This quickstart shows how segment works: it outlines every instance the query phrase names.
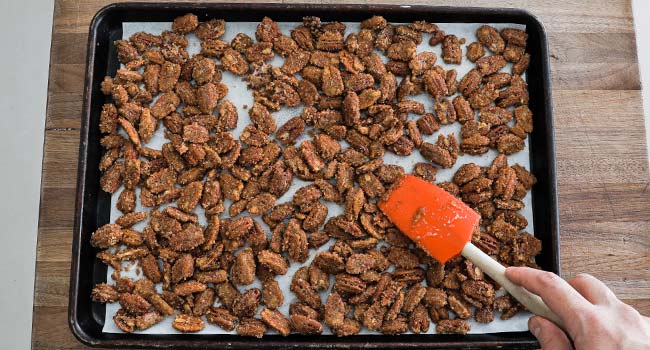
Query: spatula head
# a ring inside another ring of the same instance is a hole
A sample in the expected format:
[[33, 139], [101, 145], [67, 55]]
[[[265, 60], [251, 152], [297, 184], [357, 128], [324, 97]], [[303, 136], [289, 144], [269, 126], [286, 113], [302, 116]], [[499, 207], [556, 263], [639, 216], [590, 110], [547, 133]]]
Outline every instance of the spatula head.
[[401, 231], [438, 261], [444, 263], [461, 252], [466, 243], [470, 241], [473, 233], [479, 222], [481, 216], [460, 200], [439, 187], [412, 175], [405, 175], [397, 181], [386, 196], [378, 203], [379, 207]]

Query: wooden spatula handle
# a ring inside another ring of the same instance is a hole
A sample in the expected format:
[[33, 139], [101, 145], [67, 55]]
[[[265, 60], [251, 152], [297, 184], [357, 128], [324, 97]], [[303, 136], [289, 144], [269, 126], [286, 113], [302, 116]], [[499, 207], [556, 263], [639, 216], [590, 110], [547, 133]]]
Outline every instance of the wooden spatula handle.
[[540, 297], [517, 285], [508, 280], [505, 275], [505, 267], [475, 246], [469, 241], [464, 247], [461, 253], [463, 256], [471, 261], [495, 281], [505, 288], [508, 292], [531, 312], [550, 320], [562, 328], [563, 324], [558, 316], [552, 311], [548, 307]]

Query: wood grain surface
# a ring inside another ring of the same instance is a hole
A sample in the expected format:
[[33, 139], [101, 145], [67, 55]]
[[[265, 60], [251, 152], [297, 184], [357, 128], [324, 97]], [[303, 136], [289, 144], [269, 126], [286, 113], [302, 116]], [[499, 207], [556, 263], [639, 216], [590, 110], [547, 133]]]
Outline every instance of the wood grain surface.
[[[581, 272], [590, 273], [601, 279], [623, 299], [650, 316], [650, 180], [631, 4], [628, 0], [614, 0], [605, 2], [552, 0], [504, 1], [440, 1], [413, 1], [409, 4], [526, 8], [538, 17], [546, 27], [550, 47], [556, 128], [555, 133], [561, 228], [561, 254], [563, 277], [569, 278]], [[46, 127], [34, 302], [33, 349], [74, 349], [83, 348], [68, 329], [67, 308], [80, 121], [88, 26], [93, 15], [111, 0], [56, 0], [55, 5]], [[371, 3], [404, 3], [396, 0], [379, 0]], [[341, 1], [320, 1], [335, 4]]]

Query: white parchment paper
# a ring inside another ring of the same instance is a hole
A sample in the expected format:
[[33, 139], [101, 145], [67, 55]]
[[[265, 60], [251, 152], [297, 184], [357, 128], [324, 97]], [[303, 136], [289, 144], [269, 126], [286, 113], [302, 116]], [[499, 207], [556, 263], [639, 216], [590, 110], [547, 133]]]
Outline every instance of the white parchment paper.
[[[242, 78], [225, 71], [222, 80], [229, 88], [227, 98], [237, 106], [239, 117], [237, 128], [231, 133], [237, 139], [244, 128], [250, 122], [247, 109], [242, 106], [253, 106], [253, 97]], [[502, 320], [496, 314], [494, 321], [488, 324], [481, 324], [469, 319], [471, 326], [471, 333], [489, 333], [522, 331], [527, 330], [528, 313], [521, 312], [509, 320]], [[496, 151], [491, 149], [488, 153], [479, 156], [465, 155], [460, 157], [452, 169], [439, 169], [436, 176], [438, 181], [450, 181], [456, 170], [464, 163], [473, 162], [482, 166], [488, 166], [497, 155]], [[464, 54], [466, 45], [477, 40], [475, 34], [477, 29], [481, 24], [459, 23], [437, 23], [443, 31], [466, 39], [466, 44], [462, 45]], [[159, 35], [163, 30], [171, 30], [171, 23], [153, 22], [132, 22], [123, 24], [123, 38], [128, 39], [132, 34], [141, 31]], [[298, 299], [289, 289], [292, 275], [303, 264], [292, 262], [286, 275], [275, 276], [284, 294], [284, 304], [279, 309], [284, 315], [288, 315], [289, 305]], [[424, 34], [423, 43], [418, 46], [418, 51], [434, 51], [439, 58], [436, 63], [441, 65], [446, 69], [457, 69], [459, 79], [475, 66], [464, 57], [462, 65], [446, 65], [441, 58], [441, 44], [434, 47], [428, 46], [429, 34]], [[253, 38], [258, 22], [227, 22], [225, 35], [221, 38], [229, 42], [240, 32], [245, 33]], [[384, 157], [384, 163], [402, 165], [407, 173], [411, 171], [415, 163], [426, 161], [417, 150], [411, 156], [403, 157], [387, 152]], [[103, 331], [109, 333], [122, 333], [111, 320], [120, 307], [119, 303], [107, 304]], [[148, 334], [176, 334], [181, 333], [170, 327], [174, 317], [165, 317], [162, 322], [146, 330], [137, 332]], [[303, 106], [291, 108], [284, 107], [273, 115], [278, 126], [282, 125], [289, 119], [300, 114]], [[453, 132], [459, 141], [460, 123], [442, 126], [439, 131], [430, 136], [422, 135], [425, 141], [435, 143], [439, 133], [447, 135]], [[508, 157], [510, 164], [518, 163], [529, 170], [530, 160], [527, 139], [524, 150]], [[288, 192], [278, 199], [276, 203], [283, 203], [291, 200], [296, 190], [309, 183], [294, 177], [292, 186]], [[160, 126], [147, 146], [159, 150], [168, 141], [163, 136], [164, 127]], [[528, 231], [534, 233], [530, 193], [523, 199], [526, 206], [521, 212], [529, 222]], [[427, 93], [409, 98], [423, 103], [427, 112], [433, 112], [433, 100]], [[139, 279], [142, 275], [140, 269], [130, 263], [125, 263], [126, 270], [121, 276]], [[187, 50], [190, 55], [200, 53], [200, 41], [191, 33], [188, 37], [189, 45]], [[199, 334], [234, 334], [206, 322], [206, 327]], [[122, 214], [114, 207], [121, 189], [114, 193], [111, 199], [111, 223]], [[326, 202], [329, 212], [328, 217], [341, 214], [344, 210], [339, 205]], [[290, 35], [290, 30], [300, 24], [284, 22], [279, 24], [283, 34]], [[499, 30], [507, 26], [526, 30], [524, 25], [496, 23], [491, 25]], [[200, 223], [205, 227], [206, 221], [202, 209], [199, 205], [195, 211], [198, 215]], [[330, 243], [311, 253], [306, 265], [310, 263], [317, 252], [327, 250], [333, 242]], [[359, 23], [347, 23], [347, 33], [359, 31]], [[238, 287], [240, 291], [255, 287], [262, 288], [257, 279], [252, 285]], [[276, 54], [274, 60], [269, 63], [275, 66], [281, 66], [283, 59]], [[150, 211], [150, 208], [141, 207], [138, 199], [136, 211]], [[142, 230], [146, 225], [146, 221], [133, 226], [137, 230]], [[114, 270], [109, 266], [106, 279], [111, 282], [111, 275]], [[380, 334], [363, 328], [361, 334]], [[311, 137], [304, 133], [295, 144]], [[435, 325], [431, 324], [428, 333], [435, 334]], [[323, 303], [330, 292], [321, 293]], [[323, 334], [332, 334], [325, 325]], [[258, 218], [256, 219], [270, 232], [268, 227]], [[157, 284], [158, 292], [162, 292], [162, 285]], [[510, 62], [503, 71], [510, 71]], [[135, 191], [139, 199], [139, 188]], [[231, 204], [226, 200], [226, 208]]]

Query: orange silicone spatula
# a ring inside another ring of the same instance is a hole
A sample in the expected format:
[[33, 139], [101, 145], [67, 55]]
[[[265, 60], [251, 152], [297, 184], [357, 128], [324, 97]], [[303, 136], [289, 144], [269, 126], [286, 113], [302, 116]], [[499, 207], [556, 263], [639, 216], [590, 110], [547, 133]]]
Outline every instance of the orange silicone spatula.
[[439, 187], [412, 175], [404, 175], [378, 204], [380, 208], [400, 230], [424, 250], [441, 263], [445, 263], [451, 258], [460, 254], [471, 261], [505, 289], [531, 312], [544, 317], [562, 327], [562, 324], [558, 316], [550, 310], [540, 297], [519, 286], [512, 283], [505, 277], [505, 267], [472, 244], [471, 237], [480, 220], [480, 215], [473, 210], [460, 200]]

